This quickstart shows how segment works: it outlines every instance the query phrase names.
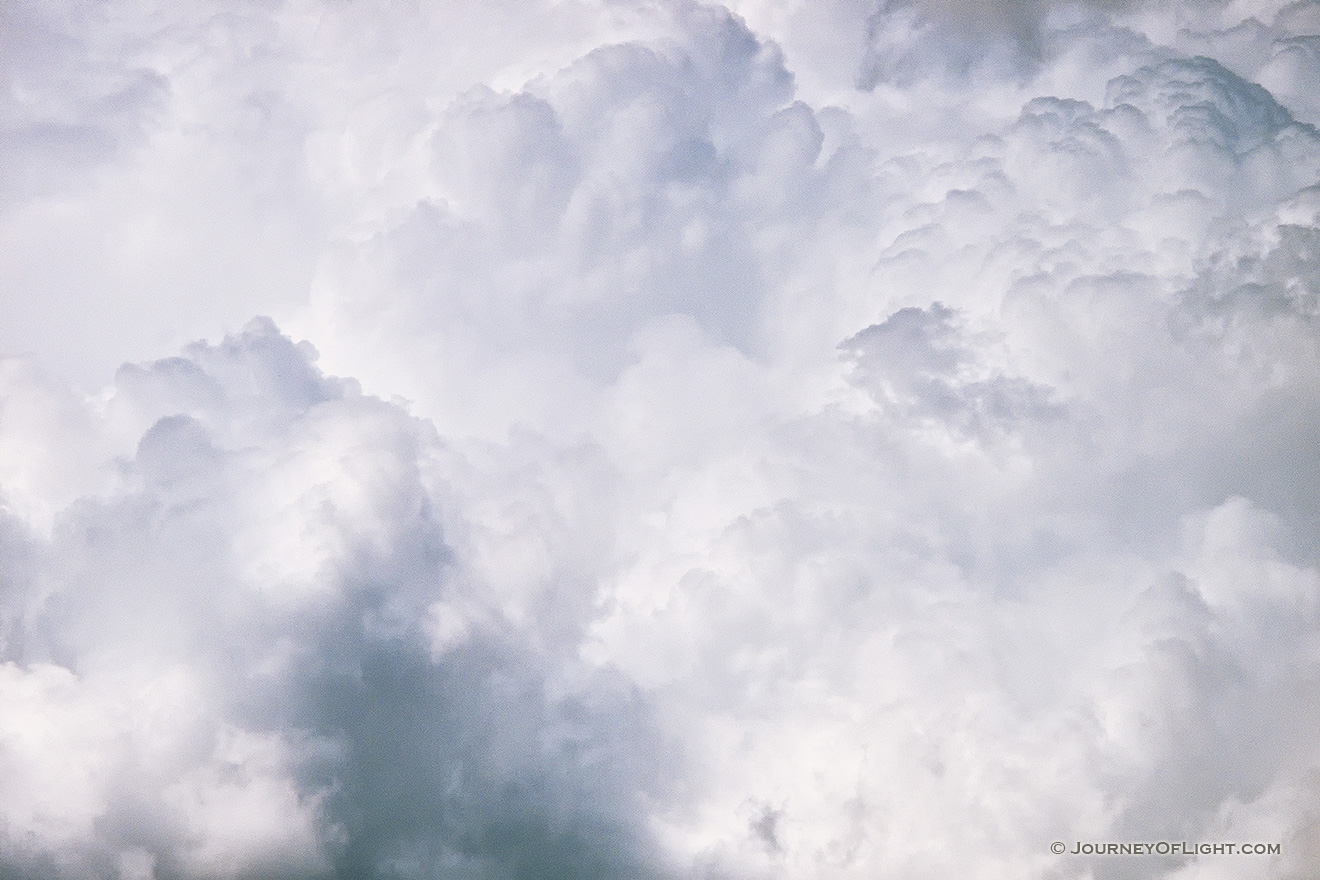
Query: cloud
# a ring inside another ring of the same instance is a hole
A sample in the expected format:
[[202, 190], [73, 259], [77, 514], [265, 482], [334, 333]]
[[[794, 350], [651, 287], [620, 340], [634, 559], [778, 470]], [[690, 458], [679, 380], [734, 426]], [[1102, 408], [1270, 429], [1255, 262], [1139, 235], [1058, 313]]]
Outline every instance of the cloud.
[[[1311, 4], [741, 3], [231, 4], [19, 7], [4, 152], [21, 171], [6, 188], [0, 379], [0, 814], [0, 873], [36, 878], [403, 877], [849, 877], [1120, 878], [1305, 877], [1316, 852], [1317, 428], [1317, 174]], [[1052, 841], [1279, 842], [1278, 856], [1098, 859], [1051, 853]]]
[[[148, 425], [132, 455], [119, 459], [119, 484], [109, 494], [65, 509], [45, 544], [17, 530], [15, 552], [6, 554], [7, 609], [17, 616], [5, 645], [6, 871], [33, 876], [100, 875], [116, 864], [150, 864], [159, 876], [307, 876], [448, 871], [515, 876], [645, 876], [637, 830], [615, 807], [643, 793], [632, 787], [654, 771], [637, 765], [615, 778], [646, 738], [646, 702], [621, 681], [536, 657], [563, 653], [554, 643], [535, 648], [511, 631], [493, 597], [461, 584], [440, 522], [443, 490], [427, 472], [438, 440], [422, 421], [322, 374], [268, 321], [258, 321], [216, 346], [197, 344], [180, 357], [122, 369], [104, 419]], [[449, 615], [467, 615], [457, 639]]]

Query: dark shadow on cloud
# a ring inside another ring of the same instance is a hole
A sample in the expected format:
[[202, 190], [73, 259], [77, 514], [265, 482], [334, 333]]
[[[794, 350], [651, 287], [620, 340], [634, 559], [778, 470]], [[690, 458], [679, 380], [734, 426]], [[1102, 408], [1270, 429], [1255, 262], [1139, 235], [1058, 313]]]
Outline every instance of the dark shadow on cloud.
[[[528, 660], [506, 645], [482, 639], [482, 643], [453, 652], [435, 664], [416, 643], [366, 646], [354, 670], [322, 670], [297, 686], [306, 694], [292, 723], [338, 743], [344, 759], [335, 769], [329, 814], [345, 833], [345, 846], [335, 858], [336, 874], [346, 877], [412, 877], [455, 876], [530, 878], [655, 877], [641, 830], [631, 825], [622, 807], [633, 780], [618, 777], [609, 755], [595, 768], [580, 766], [571, 741], [558, 742], [546, 732], [572, 708], [548, 704], [543, 681]], [[631, 714], [626, 694], [621, 703], [575, 720], [593, 749], [627, 746], [590, 741], [610, 736], [611, 717]], [[640, 733], [624, 726], [612, 735]]]
[[977, 375], [975, 344], [967, 338], [957, 311], [937, 302], [926, 308], [909, 307], [898, 310], [882, 322], [864, 329], [838, 346], [854, 364], [853, 382], [901, 418], [934, 419], [965, 435], [987, 439], [999, 433], [1013, 431], [1033, 422], [1050, 422], [1064, 416], [1063, 408], [1056, 402], [1051, 389], [1018, 377], [999, 374]]
[[[327, 817], [344, 835], [333, 862], [339, 877], [659, 878], [639, 816], [648, 792], [657, 793], [665, 761], [643, 698], [624, 683], [599, 674], [583, 692], [559, 700], [548, 695], [555, 670], [509, 634], [486, 629], [436, 659], [419, 625], [427, 611], [423, 605], [445, 591], [447, 554], [435, 533], [423, 528], [412, 551], [396, 548], [394, 560], [366, 560], [354, 579], [372, 578], [349, 588], [350, 601], [297, 625], [300, 658], [285, 677], [260, 690], [235, 693], [241, 716], [256, 727], [300, 731], [329, 744], [333, 759], [308, 767], [303, 782], [311, 789], [330, 786]], [[428, 571], [389, 572], [402, 555], [404, 567]], [[408, 588], [406, 582], [430, 583], [432, 590]]]
[[1079, 0], [1067, 3], [1038, 0], [884, 0], [868, 19], [868, 50], [863, 59], [857, 81], [858, 88], [869, 91], [881, 83], [904, 85], [936, 74], [963, 77], [978, 75], [1025, 77], [1035, 71], [1051, 52], [1052, 27], [1102, 27], [1112, 15], [1139, 5], [1141, 0]]
[[[120, 405], [155, 419], [124, 466], [129, 488], [113, 497], [79, 503], [62, 515], [46, 557], [9, 519], [0, 519], [0, 595], [4, 637], [0, 661], [62, 665], [71, 687], [94, 688], [101, 677], [174, 664], [199, 682], [207, 702], [193, 722], [175, 721], [173, 744], [164, 757], [130, 731], [109, 756], [112, 781], [93, 836], [50, 850], [9, 838], [0, 854], [0, 875], [37, 880], [115, 876], [115, 855], [133, 847], [152, 856], [156, 880], [195, 880], [216, 875], [218, 861], [197, 861], [198, 834], [163, 792], [218, 771], [220, 789], [255, 771], [217, 754], [234, 731], [284, 745], [301, 806], [314, 805], [321, 854], [281, 849], [277, 833], [269, 857], [249, 851], [223, 875], [255, 878], [499, 878], [503, 880], [658, 878], [666, 874], [642, 819], [672, 779], [675, 756], [661, 741], [645, 698], [619, 675], [572, 667], [574, 628], [529, 632], [503, 623], [494, 609], [459, 642], [438, 650], [429, 629], [436, 601], [457, 596], [483, 608], [496, 600], [459, 585], [463, 562], [446, 543], [438, 514], [443, 501], [421, 482], [419, 462], [437, 440], [428, 425], [315, 369], [310, 349], [293, 344], [265, 318], [216, 345], [189, 345], [183, 357], [121, 370]], [[354, 508], [327, 497], [299, 532], [305, 542], [329, 541], [336, 551], [299, 598], [281, 598], [246, 575], [234, 549], [244, 528], [280, 528], [281, 507], [266, 524], [252, 522], [251, 492], [292, 466], [325, 434], [353, 438], [338, 460], [313, 460], [313, 478], [358, 484], [374, 503]]]

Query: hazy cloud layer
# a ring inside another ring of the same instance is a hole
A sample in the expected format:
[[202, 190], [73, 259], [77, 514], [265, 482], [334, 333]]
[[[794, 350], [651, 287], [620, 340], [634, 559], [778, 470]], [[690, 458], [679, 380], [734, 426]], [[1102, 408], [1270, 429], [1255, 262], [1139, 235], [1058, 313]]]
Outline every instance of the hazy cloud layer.
[[[1089, 878], [1307, 878], [1320, 861], [1320, 469], [1320, 132], [1320, 3], [846, 3], [126, 3], [69, 3], [16, 3], [1, 30], [6, 85], [0, 156], [0, 556], [0, 874], [25, 878]], [[1278, 842], [1277, 855], [1093, 858], [1051, 853], [1052, 841]]]

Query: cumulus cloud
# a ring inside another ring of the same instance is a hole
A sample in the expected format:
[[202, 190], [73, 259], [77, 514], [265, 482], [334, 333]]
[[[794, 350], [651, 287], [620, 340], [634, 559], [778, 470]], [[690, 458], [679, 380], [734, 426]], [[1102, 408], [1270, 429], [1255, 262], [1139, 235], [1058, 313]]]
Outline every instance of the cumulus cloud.
[[[6, 563], [11, 621], [5, 663], [6, 865], [26, 876], [109, 875], [114, 864], [145, 864], [148, 877], [375, 875], [641, 876], [636, 801], [660, 787], [664, 748], [650, 742], [647, 702], [624, 682], [570, 662], [549, 624], [527, 639], [473, 572], [461, 575], [443, 523], [448, 493], [434, 466], [445, 454], [428, 425], [319, 371], [265, 320], [216, 346], [192, 345], [185, 356], [122, 369], [98, 425], [107, 431], [148, 424], [133, 452], [116, 459], [116, 486], [64, 509], [46, 543], [15, 530]], [[565, 602], [569, 586], [543, 585]]]
[[[4, 33], [6, 73], [0, 323], [0, 874], [34, 878], [639, 877], [1305, 878], [1320, 858], [1320, 631], [1317, 480], [1320, 173], [1313, 2], [794, 3], [327, 4], [314, 2], [85, 5], [17, 4]], [[1276, 855], [1094, 858], [1051, 851], [1052, 841], [1277, 842]]]

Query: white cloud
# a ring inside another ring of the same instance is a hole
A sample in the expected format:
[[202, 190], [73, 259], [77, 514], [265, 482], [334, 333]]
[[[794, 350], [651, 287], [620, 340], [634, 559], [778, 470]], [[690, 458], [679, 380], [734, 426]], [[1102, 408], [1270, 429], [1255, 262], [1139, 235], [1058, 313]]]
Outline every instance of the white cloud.
[[[829, 877], [1140, 878], [1305, 877], [1316, 850], [1317, 610], [1317, 176], [1315, 3], [734, 3], [677, 3], [20, 5], [7, 32], [0, 324], [0, 782], [0, 872], [29, 877]], [[1051, 841], [1163, 840], [1280, 842], [1280, 856], [1096, 859], [1050, 853]]]

